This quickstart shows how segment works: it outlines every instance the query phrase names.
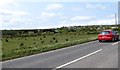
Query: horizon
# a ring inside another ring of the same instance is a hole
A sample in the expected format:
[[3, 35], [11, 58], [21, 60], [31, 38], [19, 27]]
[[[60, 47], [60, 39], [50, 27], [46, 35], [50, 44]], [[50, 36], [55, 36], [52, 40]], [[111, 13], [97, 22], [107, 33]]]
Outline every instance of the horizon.
[[[33, 28], [28, 28], [26, 29], [1, 29], [4, 30], [42, 30], [42, 29], [36, 28], [31, 29]], [[45, 29], [55, 29], [65, 27], [69, 28], [70, 27], [80, 27], [78, 26], [62, 26], [62, 27], [50, 28], [44, 28], [43, 27], [43, 31]], [[117, 26], [115, 25], [86, 25], [84, 26], [83, 27], [89, 26], [87, 27], [92, 26]]]

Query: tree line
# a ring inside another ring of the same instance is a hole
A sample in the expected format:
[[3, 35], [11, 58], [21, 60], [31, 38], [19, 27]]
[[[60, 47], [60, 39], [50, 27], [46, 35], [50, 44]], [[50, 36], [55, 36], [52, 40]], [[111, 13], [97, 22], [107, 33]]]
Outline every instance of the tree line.
[[100, 32], [102, 30], [108, 29], [112, 29], [120, 32], [120, 26], [119, 24], [117, 28], [116, 29], [116, 25], [101, 25], [103, 26], [97, 25], [94, 25], [90, 26], [77, 26], [63, 27], [59, 28], [45, 29], [36, 29], [22, 30], [2, 30], [2, 36], [4, 37], [8, 37], [23, 36], [34, 36], [47, 34], [50, 35], [58, 33], [62, 34], [73, 33], [77, 33], [81, 34], [79, 33], [84, 34], [96, 34]]

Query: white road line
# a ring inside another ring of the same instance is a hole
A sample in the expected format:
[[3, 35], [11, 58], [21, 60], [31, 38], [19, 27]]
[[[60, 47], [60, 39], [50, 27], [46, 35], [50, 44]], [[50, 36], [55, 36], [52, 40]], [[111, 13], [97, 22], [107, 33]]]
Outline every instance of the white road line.
[[78, 61], [90, 56], [99, 52], [103, 50], [101, 49], [100, 49], [96, 51], [84, 56], [74, 60], [65, 64], [59, 66], [52, 70], [54, 70], [60, 68], [61, 68], [68, 65]]
[[115, 43], [111, 44], [114, 45], [118, 44], [118, 42], [117, 42]]

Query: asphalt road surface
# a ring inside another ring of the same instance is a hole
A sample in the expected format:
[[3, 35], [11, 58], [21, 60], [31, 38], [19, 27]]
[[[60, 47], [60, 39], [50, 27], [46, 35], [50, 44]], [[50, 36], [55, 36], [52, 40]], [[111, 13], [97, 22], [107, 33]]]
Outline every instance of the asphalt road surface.
[[47, 52], [38, 54], [25, 57], [15, 59], [2, 62], [2, 67], [5, 68], [51, 68], [55, 69], [60, 68], [118, 68], [118, 43], [120, 42], [105, 42], [101, 43], [97, 41], [93, 41], [91, 42], [90, 42], [82, 44], [69, 47], [57, 50]]

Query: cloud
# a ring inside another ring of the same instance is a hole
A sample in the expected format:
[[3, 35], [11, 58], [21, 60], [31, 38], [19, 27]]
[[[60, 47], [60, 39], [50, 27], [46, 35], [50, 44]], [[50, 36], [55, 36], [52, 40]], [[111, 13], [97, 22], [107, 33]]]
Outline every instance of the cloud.
[[15, 19], [11, 19], [10, 22], [13, 23], [23, 23], [33, 21], [30, 19], [25, 19], [17, 18], [13, 18]]
[[106, 19], [102, 20], [95, 20], [91, 21], [88, 23], [86, 24], [89, 25], [114, 25], [115, 24], [115, 20], [113, 19]]
[[29, 21], [31, 20], [25, 18], [30, 15], [29, 13], [24, 11], [12, 10], [13, 9], [9, 10], [11, 9], [0, 8], [0, 26], [1, 24], [4, 28], [4, 26], [8, 26], [9, 25], [10, 26], [15, 24], [24, 23]]
[[[107, 18], [111, 18], [115, 19], [115, 14], [111, 14], [113, 15], [108, 15]], [[118, 17], [117, 14], [116, 17]]]
[[[92, 20], [92, 21], [82, 22], [82, 21], [80, 21], [78, 22], [77, 20], [76, 22], [72, 22], [72, 21], [67, 21], [67, 24], [66, 21], [64, 22], [64, 21], [61, 21], [61, 23], [58, 25], [58, 27], [63, 27], [63, 26], [67, 26], [68, 27], [68, 26], [85, 26], [85, 25], [112, 25], [115, 24], [115, 22], [114, 19], [104, 19], [104, 20]], [[63, 23], [62, 22], [63, 22]], [[57, 25], [56, 26], [57, 26]]]
[[71, 20], [75, 20], [86, 21], [95, 19], [96, 16], [76, 16], [72, 18], [71, 19]]
[[95, 8], [95, 6], [89, 3], [86, 3], [86, 8]]
[[2, 10], [0, 10], [0, 26], [4, 28], [8, 27], [7, 28], [7, 29], [12, 28], [10, 29], [14, 28], [15, 25], [17, 27], [18, 25], [18, 27], [22, 25], [28, 24], [33, 20], [26, 17], [29, 15], [27, 12], [23, 11], [13, 11], [6, 9]]
[[51, 18], [56, 16], [56, 14], [54, 13], [43, 12], [41, 15], [41, 17], [46, 18]]
[[37, 18], [43, 20], [41, 21], [46, 21], [50, 19], [55, 17], [56, 16], [58, 15], [55, 13], [42, 12], [40, 16], [40, 17]]
[[46, 10], [50, 11], [51, 10], [56, 10], [64, 8], [63, 7], [63, 5], [59, 4], [49, 4], [46, 8]]
[[68, 22], [65, 20], [59, 22], [60, 24], [64, 24]]
[[30, 15], [28, 12], [22, 11], [11, 10], [2, 8], [0, 8], [0, 15], [3, 15], [8, 16], [6, 15], [15, 16], [26, 16]]
[[[13, 10], [13, 9], [18, 7], [18, 4], [16, 0], [0, 0], [0, 26], [4, 27], [3, 28], [7, 26], [10, 26], [11, 27], [15, 25], [20, 25], [22, 23], [26, 24], [28, 22], [32, 20], [25, 17], [30, 16], [30, 13], [27, 12], [22, 10], [16, 9], [18, 10]], [[12, 5], [15, 7], [10, 7]]]
[[6, 24], [13, 24], [20, 23], [29, 22], [33, 20], [31, 19], [27, 19], [12, 17], [14, 18], [1, 18], [0, 20], [0, 24], [3, 24], [1, 25]]
[[81, 23], [72, 22], [74, 23], [71, 23], [67, 24], [69, 23], [64, 24], [60, 24], [59, 27], [67, 26], [65, 27], [74, 26], [79, 26], [80, 24]]
[[45, 22], [51, 19], [53, 20], [53, 19], [58, 17], [61, 18], [63, 17], [63, 14], [62, 13], [58, 13], [48, 12], [42, 12], [40, 16], [37, 17], [37, 19], [40, 19], [40, 22]]
[[24, 28], [29, 26], [30, 24], [31, 26], [31, 22], [34, 20], [27, 18], [29, 19], [19, 18], [10, 18], [12, 19], [8, 18], [3, 18], [1, 19], [0, 20], [0, 26], [4, 29], [14, 29], [18, 28], [19, 29], [23, 27], [24, 27]]
[[72, 7], [71, 9], [74, 11], [80, 11], [82, 9], [79, 7]]
[[96, 8], [100, 9], [104, 9], [103, 10], [107, 8], [107, 7], [104, 6], [100, 4], [98, 4], [97, 3]]
[[22, 18], [25, 18], [23, 17], [30, 15], [29, 13], [24, 11], [18, 10], [14, 10], [9, 6], [13, 5], [14, 7], [18, 6], [17, 1], [15, 0], [0, 0], [0, 23], [2, 26], [12, 24], [16, 24], [16, 22], [20, 22], [26, 20]]
[[104, 6], [100, 4], [96, 4], [86, 3], [86, 8], [99, 9], [103, 9], [103, 10], [107, 8], [107, 7]]
[[18, 5], [16, 1], [18, 0], [0, 0], [0, 6], [5, 6], [11, 4], [17, 6]]

